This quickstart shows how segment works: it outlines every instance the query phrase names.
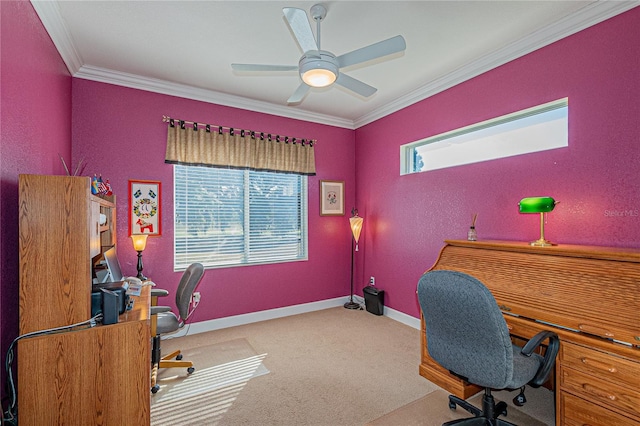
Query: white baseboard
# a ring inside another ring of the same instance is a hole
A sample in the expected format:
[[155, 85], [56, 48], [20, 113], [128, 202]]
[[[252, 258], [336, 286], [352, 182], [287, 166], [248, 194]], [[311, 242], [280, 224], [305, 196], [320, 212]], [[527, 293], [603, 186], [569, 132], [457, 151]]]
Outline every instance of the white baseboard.
[[[199, 322], [190, 323], [182, 329], [175, 333], [171, 334], [169, 338], [172, 338], [196, 334], [242, 325], [299, 314], [342, 306], [349, 300], [348, 296], [320, 301], [257, 312]], [[384, 306], [383, 315], [416, 329], [420, 329], [420, 320], [404, 313]], [[354, 295], [354, 301], [364, 306], [364, 300], [361, 296]]]

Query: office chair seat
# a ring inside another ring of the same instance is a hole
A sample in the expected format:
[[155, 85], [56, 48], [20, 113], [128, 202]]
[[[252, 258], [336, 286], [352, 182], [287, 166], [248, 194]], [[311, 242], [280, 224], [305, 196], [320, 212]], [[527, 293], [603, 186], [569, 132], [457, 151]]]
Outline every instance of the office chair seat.
[[172, 312], [162, 312], [157, 314], [157, 334], [163, 334], [170, 333], [177, 330], [181, 327], [179, 318]]
[[[473, 414], [475, 418], [455, 420], [444, 425], [510, 425], [511, 423], [498, 419], [499, 415], [506, 415], [506, 402], [496, 404], [491, 394], [492, 389], [518, 389], [527, 384], [537, 387], [544, 383], [552, 369], [559, 348], [558, 335], [549, 331], [540, 332], [522, 347], [512, 344], [506, 321], [491, 292], [477, 279], [469, 275], [455, 271], [438, 270], [425, 273], [419, 280], [417, 292], [426, 327], [427, 350], [433, 359], [453, 374], [463, 378], [468, 382], [485, 388], [482, 410], [453, 395], [449, 396], [449, 405], [453, 410], [458, 405]], [[533, 352], [547, 339], [548, 345], [543, 356]]]
[[[514, 368], [511, 380], [504, 385], [504, 389], [515, 389], [520, 388], [528, 383], [536, 374], [544, 362], [544, 358], [537, 353], [533, 353], [529, 356], [525, 356], [522, 352], [522, 348], [516, 345], [512, 345], [513, 359]], [[484, 387], [487, 385], [478, 384]]]

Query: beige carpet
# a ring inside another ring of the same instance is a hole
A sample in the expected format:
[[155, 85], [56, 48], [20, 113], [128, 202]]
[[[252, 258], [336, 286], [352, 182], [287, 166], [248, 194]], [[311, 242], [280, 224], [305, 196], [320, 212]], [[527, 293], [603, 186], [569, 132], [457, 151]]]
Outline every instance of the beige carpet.
[[[172, 407], [162, 401], [162, 394], [169, 394], [172, 388], [165, 384], [169, 379], [163, 375], [162, 390], [153, 398], [152, 425], [257, 426], [361, 426], [402, 411], [402, 406], [411, 409], [411, 403], [441, 389], [418, 374], [420, 359], [420, 331], [383, 316], [376, 316], [365, 311], [353, 311], [339, 307], [162, 341], [163, 352], [168, 353], [177, 348], [188, 348], [184, 359], [193, 359], [190, 354], [192, 349], [204, 356], [196, 361], [196, 373], [183, 381], [185, 385], [202, 377], [214, 363], [210, 360], [230, 342], [244, 341], [252, 349], [243, 355], [232, 357], [222, 362], [258, 356], [269, 373], [253, 377], [247, 381], [239, 381], [198, 394], [190, 389], [182, 389], [179, 393], [189, 397], [178, 399]], [[538, 398], [537, 393], [527, 390], [528, 404], [520, 411], [540, 420], [547, 414], [553, 417], [553, 398]], [[441, 402], [428, 399], [433, 411], [415, 413], [410, 417], [422, 421], [441, 421], [434, 416], [450, 414], [446, 398]], [[158, 418], [161, 405], [171, 416]], [[412, 425], [407, 418], [392, 426]], [[509, 402], [516, 394], [512, 392], [503, 398]], [[171, 375], [185, 375], [185, 371], [173, 371]], [[204, 382], [217, 380], [215, 375]]]
[[160, 369], [157, 382], [161, 389], [151, 397], [151, 421], [153, 425], [161, 426], [168, 425], [197, 425], [214, 424], [220, 419], [247, 382], [253, 378], [270, 373], [262, 363], [267, 354], [258, 354], [244, 338], [241, 338], [205, 346], [183, 349], [184, 360], [193, 361], [197, 370], [189, 376], [185, 368], [170, 368]]
[[[448, 409], [448, 394], [442, 390], [437, 390], [415, 401], [389, 413], [367, 424], [369, 426], [439, 426], [448, 421], [470, 417], [472, 415], [459, 407], [455, 410]], [[507, 416], [499, 417], [512, 423], [523, 426], [544, 426], [548, 424], [535, 419], [517, 409], [510, 405], [507, 409]], [[481, 393], [469, 399], [471, 403], [478, 407], [481, 407]]]

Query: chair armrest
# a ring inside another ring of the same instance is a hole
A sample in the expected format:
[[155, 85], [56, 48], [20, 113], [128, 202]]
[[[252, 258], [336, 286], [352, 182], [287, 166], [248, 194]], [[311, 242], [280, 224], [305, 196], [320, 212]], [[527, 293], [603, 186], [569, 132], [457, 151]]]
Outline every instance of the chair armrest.
[[151, 296], [153, 297], [157, 297], [166, 296], [170, 293], [166, 290], [162, 289], [151, 289]]
[[160, 313], [166, 312], [170, 312], [171, 310], [172, 309], [168, 306], [151, 306], [151, 315], [154, 315]]
[[547, 379], [554, 365], [559, 349], [559, 339], [556, 333], [549, 331], [542, 331], [537, 334], [525, 344], [521, 351], [522, 354], [528, 357], [539, 347], [544, 340], [549, 339], [543, 362], [535, 376], [529, 383], [532, 386], [537, 388], [543, 384]]

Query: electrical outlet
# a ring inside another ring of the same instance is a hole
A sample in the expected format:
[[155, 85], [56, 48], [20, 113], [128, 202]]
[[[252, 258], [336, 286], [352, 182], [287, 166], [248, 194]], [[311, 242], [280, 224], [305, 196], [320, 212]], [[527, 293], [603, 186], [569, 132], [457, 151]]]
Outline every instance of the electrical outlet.
[[194, 304], [198, 304], [200, 302], [201, 296], [200, 292], [194, 292], [192, 298], [192, 300]]
[[372, 276], [371, 275], [369, 283], [371, 286], [375, 286], [375, 278], [376, 277]]

